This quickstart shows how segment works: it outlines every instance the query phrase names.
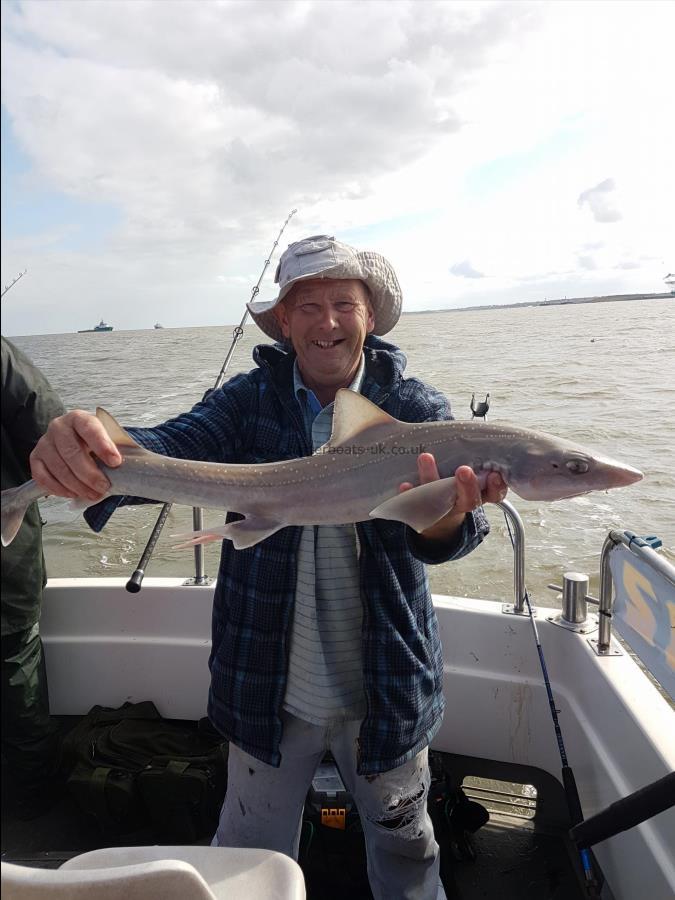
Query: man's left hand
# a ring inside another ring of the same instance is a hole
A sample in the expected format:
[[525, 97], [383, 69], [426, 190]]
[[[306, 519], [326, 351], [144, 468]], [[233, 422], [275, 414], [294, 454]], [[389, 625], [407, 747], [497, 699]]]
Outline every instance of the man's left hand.
[[[488, 475], [485, 488], [482, 492], [477, 476], [470, 466], [459, 466], [455, 472], [457, 488], [457, 499], [453, 508], [448, 514], [422, 533], [422, 537], [436, 542], [452, 542], [456, 537], [463, 524], [466, 514], [484, 503], [498, 503], [505, 499], [508, 488], [501, 475], [495, 471]], [[422, 453], [418, 458], [419, 484], [425, 484], [439, 479], [440, 477], [434, 456], [429, 453]], [[412, 483], [403, 483], [400, 487], [401, 492], [413, 488]]]

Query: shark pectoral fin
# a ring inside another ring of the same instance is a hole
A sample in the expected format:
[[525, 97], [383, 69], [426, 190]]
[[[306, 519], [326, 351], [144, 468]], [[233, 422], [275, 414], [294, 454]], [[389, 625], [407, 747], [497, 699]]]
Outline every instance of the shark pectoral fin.
[[253, 516], [218, 527], [175, 535], [173, 537], [183, 542], [173, 548], [179, 549], [224, 539], [231, 540], [236, 550], [245, 549], [255, 545], [286, 526], [282, 523]]
[[284, 523], [253, 516], [231, 523], [227, 526], [229, 533], [225, 535], [230, 539], [237, 550], [245, 549], [255, 545], [285, 527]]
[[430, 527], [450, 511], [455, 505], [457, 494], [455, 477], [449, 477], [415, 487], [385, 501], [368, 514], [373, 518], [379, 518], [403, 522], [419, 533]]
[[110, 492], [108, 492], [95, 501], [83, 498], [76, 498], [69, 500], [67, 504], [68, 508], [74, 512], [82, 512], [94, 506], [111, 496]]

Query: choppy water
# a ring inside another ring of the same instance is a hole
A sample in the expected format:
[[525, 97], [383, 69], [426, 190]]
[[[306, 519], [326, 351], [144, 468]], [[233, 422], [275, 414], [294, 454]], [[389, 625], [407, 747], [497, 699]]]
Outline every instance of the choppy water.
[[[657, 300], [406, 315], [388, 337], [408, 353], [408, 371], [435, 385], [451, 398], [457, 419], [470, 418], [469, 401], [474, 391], [479, 399], [491, 393], [490, 419], [556, 433], [639, 467], [646, 479], [630, 488], [553, 503], [527, 502], [510, 495], [524, 520], [527, 544], [526, 573], [529, 591], [537, 603], [549, 605], [555, 601], [545, 584], [560, 580], [562, 570], [585, 571], [592, 575], [592, 589], [596, 589], [599, 552], [609, 528], [628, 528], [640, 534], [657, 534], [666, 545], [668, 557], [675, 561], [675, 301]], [[123, 424], [152, 425], [188, 408], [213, 384], [230, 343], [232, 329], [211, 327], [22, 337], [12, 339], [40, 366], [69, 408], [107, 407]], [[156, 507], [119, 510], [101, 535], [95, 535], [63, 500], [46, 500], [43, 505], [45, 551], [50, 576], [128, 575], [133, 571], [155, 521]], [[432, 588], [437, 592], [494, 599], [512, 598], [512, 556], [502, 515], [496, 507], [487, 508], [494, 529], [486, 542], [463, 561], [431, 569]], [[175, 507], [148, 569], [148, 575], [192, 575], [192, 551], [172, 551], [170, 534], [191, 528], [191, 512]], [[236, 352], [230, 374], [250, 368], [252, 348], [263, 335], [251, 325]], [[207, 573], [217, 573], [218, 544], [206, 547]], [[207, 524], [222, 520], [219, 511], [205, 511]]]

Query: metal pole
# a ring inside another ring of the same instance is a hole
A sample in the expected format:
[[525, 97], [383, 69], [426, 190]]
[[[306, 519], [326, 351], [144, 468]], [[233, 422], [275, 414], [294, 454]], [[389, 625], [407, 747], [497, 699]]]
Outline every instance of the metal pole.
[[526, 592], [525, 587], [525, 538], [523, 522], [515, 507], [507, 500], [497, 503], [513, 527], [512, 538], [514, 558], [514, 596], [513, 613], [521, 615], [526, 614], [524, 609]]
[[[204, 546], [197, 543], [194, 547], [195, 575], [193, 579], [188, 579], [185, 583], [191, 585], [204, 585], [210, 583], [205, 573], [205, 567]], [[200, 532], [203, 528], [203, 508], [193, 508], [193, 529]]]
[[[165, 503], [162, 508], [138, 565], [136, 569], [127, 583], [126, 588], [129, 592], [135, 593], [140, 591], [146, 567], [151, 557], [172, 505], [171, 503]], [[224, 382], [226, 372], [234, 352], [235, 346], [244, 333], [244, 325], [248, 317], [247, 307], [240, 323], [234, 330], [231, 344], [212, 391], [220, 388]], [[258, 280], [251, 293], [251, 301], [255, 299], [259, 291], [261, 283], [281, 237], [288, 223], [298, 209], [292, 209], [284, 222], [265, 262]], [[205, 574], [203, 545], [195, 545], [195, 578], [187, 580], [189, 584], [202, 585], [208, 583], [208, 579]], [[194, 530], [203, 530], [203, 510], [195, 508], [193, 514]]]
[[601, 554], [600, 575], [599, 627], [598, 634], [598, 650], [600, 654], [608, 652], [611, 640], [611, 613], [613, 602], [613, 584], [609, 562], [609, 553], [618, 543], [614, 538], [615, 532], [610, 532], [604, 542]]
[[599, 626], [597, 646], [598, 655], [606, 655], [610, 653], [612, 611], [614, 599], [613, 582], [609, 560], [611, 552], [618, 544], [623, 544], [636, 556], [643, 559], [652, 568], [668, 581], [675, 586], [672, 566], [649, 545], [659, 546], [660, 541], [653, 537], [641, 538], [629, 531], [620, 532], [616, 530], [611, 530], [604, 542], [601, 555], [600, 576]]

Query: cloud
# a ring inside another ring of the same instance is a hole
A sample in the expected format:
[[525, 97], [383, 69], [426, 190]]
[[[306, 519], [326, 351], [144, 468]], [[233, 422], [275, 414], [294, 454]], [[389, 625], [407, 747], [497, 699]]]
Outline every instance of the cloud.
[[[449, 305], [485, 294], [489, 301], [594, 292], [633, 292], [662, 279], [670, 252], [668, 215], [675, 201], [670, 174], [674, 123], [662, 114], [670, 101], [669, 43], [675, 14], [672, 5], [646, 2], [563, 4], [493, 2], [371, 2], [135, 0], [16, 0], [3, 4], [3, 140], [21, 148], [22, 166], [11, 168], [3, 157], [3, 280], [29, 267], [4, 320], [8, 333], [79, 328], [89, 323], [92, 308], [119, 327], [236, 322], [287, 211], [299, 209], [276, 250], [306, 234], [328, 232], [384, 253], [395, 264], [408, 306]], [[632, 271], [614, 266], [649, 251], [659, 259]], [[35, 215], [44, 197], [68, 199], [51, 216]], [[271, 265], [260, 293], [272, 296]], [[580, 267], [578, 256], [594, 259], [596, 270]], [[616, 223], [602, 230], [603, 247], [598, 247], [598, 222]], [[610, 8], [613, 40], [605, 39]]]
[[458, 277], [477, 279], [483, 278], [486, 276], [474, 268], [468, 259], [466, 259], [461, 262], [454, 264], [450, 269], [450, 273]]
[[582, 192], [578, 198], [579, 208], [588, 205], [595, 221], [602, 223], [611, 223], [621, 220], [622, 216], [614, 204], [615, 199], [609, 195], [615, 190], [615, 184], [613, 178], [607, 178], [594, 187]]
[[487, 55], [526, 13], [508, 4], [452, 4], [307, 3], [125, 2], [24, 2], [7, 16], [2, 97], [20, 142], [52, 187], [88, 199], [113, 200], [123, 208], [125, 218], [117, 240], [150, 248], [222, 244], [229, 225], [257, 236], [268, 216], [296, 206], [369, 195], [379, 177], [422, 158], [430, 147], [462, 127], [453, 103], [461, 86], [484, 65]]
[[597, 264], [595, 260], [592, 256], [588, 255], [580, 255], [577, 260], [580, 268], [590, 271], [595, 270], [598, 268]]

